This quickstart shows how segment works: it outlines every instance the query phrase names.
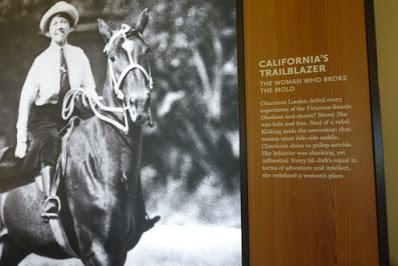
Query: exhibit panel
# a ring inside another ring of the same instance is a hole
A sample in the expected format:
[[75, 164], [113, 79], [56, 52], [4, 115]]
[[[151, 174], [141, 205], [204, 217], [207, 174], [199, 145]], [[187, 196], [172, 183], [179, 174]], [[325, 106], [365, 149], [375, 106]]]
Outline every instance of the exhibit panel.
[[244, 1], [243, 9], [244, 35], [247, 152], [249, 244], [250, 265], [378, 265], [387, 261], [385, 255], [385, 240], [380, 232], [384, 230], [380, 200], [380, 179], [375, 168], [374, 135], [375, 122], [371, 117], [377, 117], [375, 105], [377, 101], [371, 87], [375, 78], [368, 65], [369, 59], [374, 59], [369, 45], [369, 21], [371, 4], [362, 0], [344, 1], [294, 0], [278, 1], [274, 0], [258, 1]]

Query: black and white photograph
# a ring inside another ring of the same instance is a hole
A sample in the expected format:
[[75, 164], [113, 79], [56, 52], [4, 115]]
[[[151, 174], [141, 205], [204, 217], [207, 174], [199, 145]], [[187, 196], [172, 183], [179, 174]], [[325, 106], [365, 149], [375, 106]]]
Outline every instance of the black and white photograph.
[[0, 266], [84, 266], [135, 266], [208, 266], [243, 266], [244, 238], [242, 195], [241, 147], [238, 79], [237, 22], [239, 15], [234, 0], [89, 0], [85, 1], [21, 0], [1, 0], [0, 5]]

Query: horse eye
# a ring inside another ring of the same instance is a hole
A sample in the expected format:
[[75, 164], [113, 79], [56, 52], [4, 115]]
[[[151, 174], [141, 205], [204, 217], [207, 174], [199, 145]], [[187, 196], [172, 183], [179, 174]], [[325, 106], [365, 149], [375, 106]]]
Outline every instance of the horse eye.
[[113, 62], [117, 59], [113, 56], [110, 56], [110, 60]]

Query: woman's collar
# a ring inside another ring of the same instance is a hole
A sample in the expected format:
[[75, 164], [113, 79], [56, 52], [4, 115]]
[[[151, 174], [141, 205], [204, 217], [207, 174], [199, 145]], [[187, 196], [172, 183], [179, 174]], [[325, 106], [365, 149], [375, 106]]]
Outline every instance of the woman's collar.
[[70, 45], [66, 42], [63, 46], [59, 46], [56, 42], [52, 41], [50, 43], [50, 49], [58, 51], [62, 48], [64, 48], [64, 50], [68, 48], [69, 46]]

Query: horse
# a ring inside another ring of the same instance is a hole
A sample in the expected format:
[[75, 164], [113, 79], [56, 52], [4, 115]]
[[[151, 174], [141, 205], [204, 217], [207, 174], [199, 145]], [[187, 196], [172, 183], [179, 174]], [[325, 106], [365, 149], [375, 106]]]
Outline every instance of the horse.
[[146, 55], [149, 49], [142, 35], [148, 21], [147, 11], [143, 10], [135, 21], [128, 25], [124, 24], [117, 30], [113, 31], [102, 19], [98, 19], [98, 29], [106, 44], [104, 51], [108, 59], [107, 76], [103, 89], [102, 101], [87, 96], [94, 112], [94, 116], [81, 122], [71, 133], [67, 145], [63, 146], [62, 154], [66, 159], [62, 166], [63, 177], [59, 179], [58, 195], [63, 205], [59, 214], [59, 221], [63, 228], [73, 254], [59, 245], [48, 223], [44, 223], [39, 214], [45, 197], [34, 182], [20, 186], [1, 195], [1, 217], [3, 232], [1, 236], [1, 246], [0, 265], [17, 265], [27, 256], [32, 253], [52, 258], [63, 259], [76, 256], [87, 266], [120, 266], [124, 264], [128, 251], [137, 244], [145, 230], [146, 214], [140, 176], [141, 158], [144, 126], [151, 122], [150, 99], [152, 80], [146, 62]]

